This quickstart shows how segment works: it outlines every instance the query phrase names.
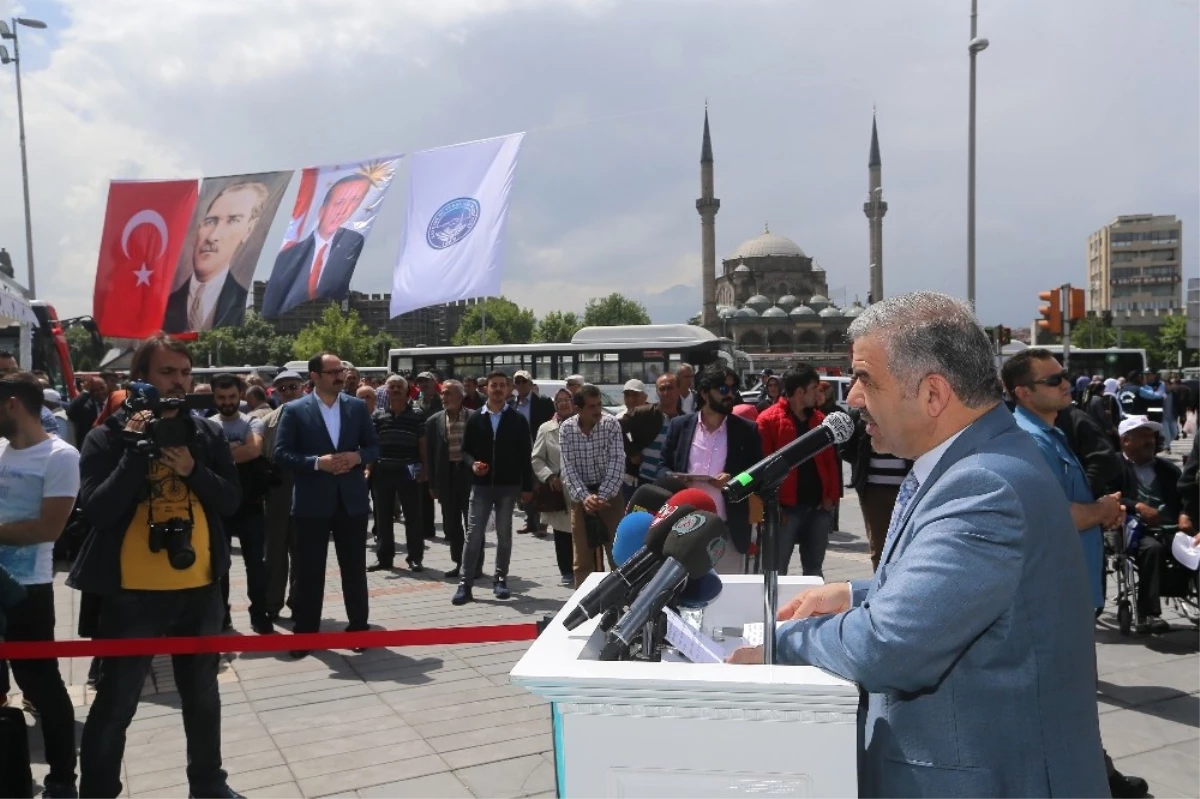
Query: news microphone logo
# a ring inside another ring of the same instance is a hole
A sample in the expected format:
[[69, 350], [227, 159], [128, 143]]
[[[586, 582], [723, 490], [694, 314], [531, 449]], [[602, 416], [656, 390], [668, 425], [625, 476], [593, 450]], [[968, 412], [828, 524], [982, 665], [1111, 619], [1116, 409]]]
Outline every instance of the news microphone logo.
[[714, 567], [724, 557], [726, 550], [726, 541], [723, 536], [714, 539], [708, 543], [707, 549], [711, 563]]
[[700, 513], [689, 513], [677, 521], [671, 528], [674, 533], [679, 536], [687, 535], [699, 527], [704, 523], [705, 519]]

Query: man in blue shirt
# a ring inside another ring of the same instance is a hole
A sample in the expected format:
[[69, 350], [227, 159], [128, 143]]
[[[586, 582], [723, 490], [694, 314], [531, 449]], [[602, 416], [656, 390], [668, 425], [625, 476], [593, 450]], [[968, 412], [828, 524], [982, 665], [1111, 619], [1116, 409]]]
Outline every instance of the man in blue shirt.
[[[1067, 372], [1049, 351], [1041, 348], [1028, 348], [1014, 355], [1004, 364], [1001, 376], [1006, 392], [1015, 403], [1014, 414], [1017, 424], [1034, 438], [1043, 457], [1058, 480], [1071, 504], [1071, 515], [1083, 546], [1093, 604], [1098, 614], [1104, 605], [1102, 528], [1122, 525], [1126, 519], [1119, 492], [1095, 497], [1082, 467], [1068, 445], [1065, 434], [1055, 426], [1056, 413], [1071, 404], [1071, 386]], [[1148, 786], [1144, 779], [1124, 775], [1115, 769], [1110, 758], [1105, 754], [1110, 789], [1114, 797], [1140, 797], [1146, 794]]]

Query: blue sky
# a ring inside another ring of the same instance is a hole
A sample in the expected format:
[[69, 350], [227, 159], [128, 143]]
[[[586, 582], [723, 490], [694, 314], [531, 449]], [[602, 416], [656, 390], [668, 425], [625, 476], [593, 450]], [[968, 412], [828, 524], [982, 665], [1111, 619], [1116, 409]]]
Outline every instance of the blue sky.
[[[165, 178], [297, 168], [528, 130], [513, 197], [504, 294], [535, 311], [582, 309], [587, 298], [617, 290], [646, 300], [674, 320], [699, 306], [698, 158], [704, 101], [709, 99], [716, 161], [717, 250], [724, 257], [770, 222], [772, 232], [790, 237], [827, 270], [831, 289], [865, 298], [867, 286], [866, 166], [872, 106], [878, 107], [884, 170], [886, 291], [934, 288], [964, 295], [968, 0], [858, 0], [846, 3], [682, 0], [446, 0], [442, 2], [151, 0], [28, 2], [5, 10], [45, 20], [51, 29], [22, 35], [38, 289], [67, 316], [89, 312], [108, 179]], [[1186, 274], [1199, 274], [1200, 4], [1191, 0], [981, 0], [980, 31], [992, 44], [979, 58], [978, 308], [985, 321], [1022, 326], [1035, 314], [1037, 291], [1068, 281], [1083, 285], [1086, 235], [1119, 213], [1174, 213], [1184, 220]], [[11, 190], [0, 208], [0, 236], [23, 277], [24, 247], [12, 69], [0, 78], [0, 177]], [[363, 253], [353, 286], [364, 291], [387, 291], [404, 219], [404, 170]], [[278, 217], [267, 241], [282, 239], [286, 212]], [[256, 277], [270, 273], [270, 243]]]

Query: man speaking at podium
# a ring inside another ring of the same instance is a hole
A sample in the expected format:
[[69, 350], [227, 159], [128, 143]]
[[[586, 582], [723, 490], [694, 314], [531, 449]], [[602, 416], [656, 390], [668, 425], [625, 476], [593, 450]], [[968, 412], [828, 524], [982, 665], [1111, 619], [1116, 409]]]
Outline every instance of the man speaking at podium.
[[[1101, 750], [1094, 680], [1093, 622], [1082, 550], [1073, 531], [1068, 501], [1030, 438], [1001, 403], [992, 348], [968, 306], [944, 295], [923, 292], [894, 297], [869, 306], [850, 326], [855, 381], [848, 403], [860, 409], [876, 449], [916, 461], [900, 490], [874, 579], [827, 585], [802, 593], [779, 611], [779, 619], [796, 619], [778, 629], [778, 662], [815, 665], [859, 684], [865, 695], [860, 708], [859, 788], [861, 796], [1107, 796], [1108, 790]], [[731, 663], [762, 663], [760, 648], [735, 651]]]

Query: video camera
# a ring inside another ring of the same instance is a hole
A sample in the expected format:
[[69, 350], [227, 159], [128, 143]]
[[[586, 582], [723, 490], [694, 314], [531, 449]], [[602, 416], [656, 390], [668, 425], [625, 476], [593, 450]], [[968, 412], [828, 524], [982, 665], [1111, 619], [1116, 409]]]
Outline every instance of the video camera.
[[[129, 387], [123, 408], [132, 414], [147, 411], [154, 417], [146, 422], [142, 433], [125, 433], [133, 449], [150, 457], [156, 457], [162, 448], [188, 446], [195, 436], [196, 426], [189, 413], [193, 410], [205, 410], [213, 407], [213, 396], [205, 394], [189, 394], [182, 398], [161, 398], [154, 386], [143, 382], [132, 382]], [[162, 414], [170, 409], [181, 412], [173, 416], [164, 418]]]

